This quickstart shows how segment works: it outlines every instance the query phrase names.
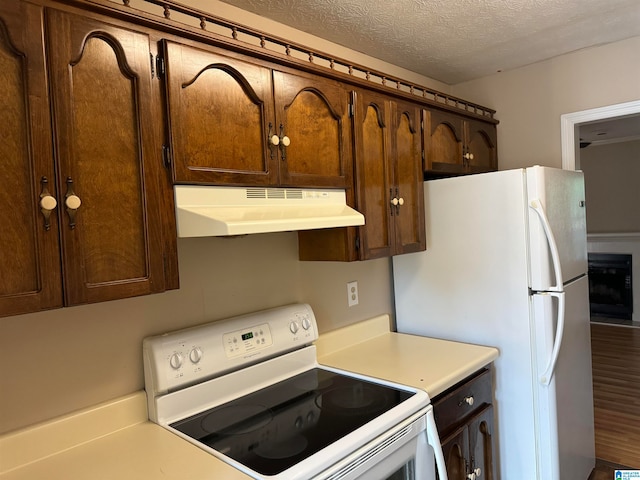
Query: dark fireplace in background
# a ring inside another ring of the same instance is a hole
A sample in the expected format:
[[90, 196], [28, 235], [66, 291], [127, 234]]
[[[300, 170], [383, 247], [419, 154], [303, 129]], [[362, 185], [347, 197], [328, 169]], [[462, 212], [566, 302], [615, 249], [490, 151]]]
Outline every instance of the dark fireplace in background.
[[632, 255], [625, 254], [589, 253], [588, 258], [589, 289], [590, 311], [592, 316], [598, 316], [632, 320], [633, 311], [632, 266]]

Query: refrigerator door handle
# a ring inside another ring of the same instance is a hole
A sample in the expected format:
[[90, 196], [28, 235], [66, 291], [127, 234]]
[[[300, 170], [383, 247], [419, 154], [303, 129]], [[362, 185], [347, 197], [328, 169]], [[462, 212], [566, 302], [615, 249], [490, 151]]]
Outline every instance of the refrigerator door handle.
[[563, 289], [563, 282], [558, 247], [545, 211], [539, 199], [534, 198], [529, 202], [529, 207], [535, 211], [539, 217], [541, 221], [550, 250], [552, 259], [555, 276], [556, 285], [549, 288], [549, 291], [561, 292]]
[[542, 385], [547, 386], [549, 385], [553, 377], [554, 372], [562, 342], [565, 322], [565, 292], [548, 292], [544, 294], [558, 297], [558, 315], [555, 336], [551, 355], [544, 373], [540, 376], [539, 381]]

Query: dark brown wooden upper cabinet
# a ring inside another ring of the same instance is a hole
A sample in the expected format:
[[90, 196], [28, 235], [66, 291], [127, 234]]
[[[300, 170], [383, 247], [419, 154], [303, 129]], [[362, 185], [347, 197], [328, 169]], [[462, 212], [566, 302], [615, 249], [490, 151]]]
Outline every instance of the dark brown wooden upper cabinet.
[[47, 84], [42, 29], [43, 16], [41, 8], [27, 2], [0, 2], [0, 157], [3, 163], [0, 171], [0, 216], [2, 223], [0, 233], [0, 317], [62, 306], [62, 289], [58, 232], [59, 213], [56, 204], [57, 193], [52, 150], [49, 97]]
[[395, 206], [390, 204], [395, 190], [391, 131], [392, 133], [391, 101], [389, 97], [369, 91], [358, 91], [354, 96], [354, 127], [357, 197], [358, 210], [365, 216], [365, 225], [359, 228], [360, 259], [370, 259], [391, 256], [395, 251], [394, 221]]
[[467, 119], [465, 122], [465, 134], [467, 150], [467, 163], [469, 170], [473, 173], [478, 173], [497, 170], [498, 166], [497, 155], [497, 130], [495, 124], [480, 121], [473, 119]]
[[420, 108], [417, 104], [400, 101], [388, 96], [368, 90], [353, 91], [353, 134], [354, 142], [356, 207], [365, 217], [365, 226], [302, 232], [298, 232], [300, 260], [329, 260], [340, 261], [365, 260], [424, 250], [426, 246], [423, 194], [423, 181], [421, 155]]
[[270, 136], [276, 135], [270, 69], [225, 55], [216, 50], [204, 50], [164, 40], [164, 58], [166, 66], [166, 84], [170, 141], [174, 181], [180, 183], [269, 185], [276, 183], [278, 174], [277, 147], [269, 144]]
[[161, 146], [157, 126], [163, 122], [153, 114], [152, 84], [149, 39], [146, 34], [91, 18], [50, 10], [47, 14], [47, 36], [57, 163], [58, 212], [61, 233], [65, 304], [72, 305], [110, 300], [157, 292], [165, 289], [162, 232], [163, 221], [160, 205], [159, 175], [162, 165]]
[[152, 114], [152, 96], [149, 40], [146, 35], [94, 19], [42, 8], [26, 2], [5, 2], [0, 5], [0, 120], [3, 134], [0, 151], [4, 163], [0, 173], [0, 212], [4, 225], [0, 232], [0, 268], [0, 317], [71, 305], [117, 299], [165, 290], [163, 230], [168, 223], [159, 207], [162, 160], [160, 136], [163, 122]]
[[320, 187], [352, 188], [353, 171], [349, 109], [349, 91], [336, 81], [305, 75], [273, 71], [276, 123], [279, 137], [280, 183], [284, 185]]
[[497, 170], [497, 141], [496, 124], [464, 117], [451, 112], [436, 110], [423, 110], [423, 136], [425, 156], [425, 177], [431, 177], [479, 173]]
[[420, 124], [420, 118], [421, 108], [416, 104], [409, 102], [396, 100], [391, 103], [391, 134], [393, 178], [394, 191], [390, 195], [390, 213], [394, 217], [395, 243], [394, 254], [402, 254], [426, 250], [426, 240], [424, 210], [424, 197], [422, 163], [422, 146]]
[[349, 188], [352, 180], [352, 172], [348, 110], [349, 94], [338, 82], [309, 75], [274, 70], [267, 64], [212, 47], [196, 47], [165, 41], [164, 49], [170, 142], [174, 181], [180, 183], [297, 186]]

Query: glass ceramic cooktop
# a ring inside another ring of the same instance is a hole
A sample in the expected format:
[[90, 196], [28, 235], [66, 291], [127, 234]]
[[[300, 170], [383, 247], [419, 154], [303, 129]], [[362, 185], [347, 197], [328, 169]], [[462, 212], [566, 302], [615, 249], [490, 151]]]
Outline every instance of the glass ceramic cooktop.
[[411, 392], [316, 368], [235, 400], [174, 423], [170, 425], [177, 430], [263, 475], [275, 475], [289, 468], [379, 416], [412, 396]]

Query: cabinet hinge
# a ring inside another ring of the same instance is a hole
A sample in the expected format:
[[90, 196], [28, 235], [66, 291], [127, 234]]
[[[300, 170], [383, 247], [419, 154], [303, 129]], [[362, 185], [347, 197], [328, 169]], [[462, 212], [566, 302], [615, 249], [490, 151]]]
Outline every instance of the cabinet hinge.
[[349, 117], [354, 117], [354, 107], [353, 103], [349, 103], [348, 106], [348, 111]]
[[155, 66], [154, 57], [153, 53], [150, 52], [150, 60], [151, 78], [154, 79], [155, 77]]
[[355, 238], [355, 248], [357, 252], [360, 248], [360, 238], [359, 236]]
[[156, 58], [156, 64], [157, 76], [160, 80], [160, 78], [164, 78], [165, 72], [165, 64], [164, 60], [162, 56], [158, 55]]
[[165, 168], [169, 168], [171, 164], [171, 159], [170, 150], [168, 146], [164, 145], [162, 145], [162, 153], [163, 163], [165, 167]]

